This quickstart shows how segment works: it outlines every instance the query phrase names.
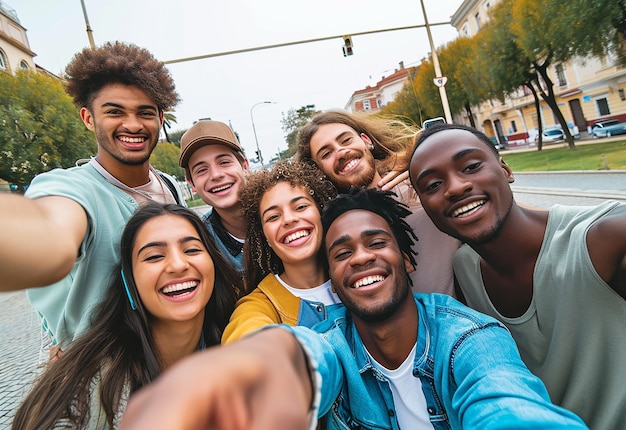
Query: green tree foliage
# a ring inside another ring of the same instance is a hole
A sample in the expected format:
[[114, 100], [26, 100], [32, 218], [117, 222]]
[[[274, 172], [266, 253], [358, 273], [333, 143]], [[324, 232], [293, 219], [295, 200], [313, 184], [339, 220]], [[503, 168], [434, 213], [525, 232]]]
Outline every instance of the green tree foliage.
[[184, 180], [185, 176], [185, 170], [179, 166], [178, 162], [180, 154], [180, 147], [168, 142], [159, 142], [151, 155], [150, 162], [155, 169], [159, 170], [175, 177], [179, 180]]
[[177, 123], [177, 119], [175, 115], [171, 112], [165, 112], [164, 114], [163, 131], [166, 138], [166, 141], [172, 143], [172, 141], [168, 132], [171, 128], [173, 123]]
[[14, 76], [7, 73], [0, 73], [0, 177], [16, 185], [21, 189], [30, 183], [34, 175], [57, 168], [66, 168], [74, 165], [76, 161], [96, 154], [97, 146], [93, 134], [85, 128], [70, 97], [65, 93], [58, 79], [39, 73], [20, 71]]
[[293, 156], [296, 151], [296, 141], [298, 130], [310, 120], [315, 114], [320, 112], [315, 110], [315, 105], [307, 105], [297, 109], [289, 109], [286, 115], [283, 112], [282, 124], [282, 128], [285, 133], [285, 139], [288, 145], [287, 151], [281, 151], [281, 158], [285, 158]]

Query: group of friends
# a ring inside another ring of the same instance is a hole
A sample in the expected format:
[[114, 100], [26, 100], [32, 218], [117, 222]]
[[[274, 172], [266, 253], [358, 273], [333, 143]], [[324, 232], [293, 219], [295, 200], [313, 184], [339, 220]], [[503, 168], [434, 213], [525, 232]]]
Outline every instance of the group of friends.
[[190, 185], [211, 208], [202, 218], [186, 207], [175, 180], [150, 166], [149, 157], [157, 142], [164, 114], [180, 100], [167, 69], [145, 49], [116, 41], [78, 53], [66, 68], [65, 87], [98, 142], [98, 154], [82, 166], [43, 173], [35, 178], [24, 196], [0, 195], [2, 238], [0, 246], [0, 291], [24, 289], [42, 321], [43, 345], [50, 350], [50, 360], [15, 415], [13, 429], [39, 429], [65, 425], [80, 428], [246, 429], [359, 428], [383, 429], [510, 428], [626, 428], [625, 343], [619, 340], [626, 327], [626, 205], [610, 201], [595, 207], [555, 206], [548, 211], [517, 205], [510, 189], [514, 176], [484, 133], [465, 125], [439, 124], [420, 131], [401, 122], [333, 110], [317, 114], [298, 133], [296, 158], [253, 173], [235, 133], [221, 121], [199, 120], [181, 138], [180, 164]]

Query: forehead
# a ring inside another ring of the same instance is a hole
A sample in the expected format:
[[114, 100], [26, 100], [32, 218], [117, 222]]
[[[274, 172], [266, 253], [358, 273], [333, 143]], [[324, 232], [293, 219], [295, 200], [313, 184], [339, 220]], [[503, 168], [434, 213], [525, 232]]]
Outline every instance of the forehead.
[[411, 177], [415, 178], [421, 170], [429, 169], [432, 164], [448, 163], [465, 154], [476, 153], [490, 155], [497, 159], [496, 155], [488, 148], [486, 143], [470, 132], [465, 130], [452, 129], [438, 132], [428, 137], [416, 148], [411, 159], [410, 168]]
[[285, 202], [289, 202], [294, 198], [301, 196], [305, 196], [308, 200], [312, 200], [310, 193], [303, 187], [298, 185], [292, 186], [291, 183], [285, 181], [281, 181], [265, 190], [260, 203], [261, 207], [275, 205]]
[[189, 165], [193, 165], [202, 162], [209, 162], [214, 160], [219, 157], [231, 156], [231, 157], [236, 159], [234, 152], [226, 146], [221, 144], [208, 144], [199, 148], [192, 153], [189, 159]]
[[98, 107], [104, 104], [109, 103], [121, 104], [125, 106], [133, 106], [137, 105], [154, 107], [157, 110], [157, 103], [142, 89], [133, 85], [127, 85], [119, 83], [110, 83], [103, 86], [94, 96], [94, 107]]
[[328, 140], [334, 140], [341, 135], [345, 133], [351, 133], [356, 134], [356, 131], [351, 127], [345, 124], [339, 123], [332, 123], [330, 124], [323, 124], [319, 125], [317, 131], [313, 135], [311, 141], [312, 146], [316, 142], [323, 143]]
[[135, 241], [135, 248], [142, 246], [149, 242], [166, 242], [170, 240], [185, 236], [198, 236], [197, 231], [190, 221], [181, 216], [169, 214], [165, 214], [154, 217], [145, 222], [138, 230]]
[[356, 209], [345, 212], [335, 219], [329, 227], [326, 236], [326, 243], [329, 245], [339, 237], [344, 236], [353, 239], [360, 237], [363, 232], [370, 230], [382, 230], [391, 233], [391, 229], [385, 219], [373, 212], [362, 209]]

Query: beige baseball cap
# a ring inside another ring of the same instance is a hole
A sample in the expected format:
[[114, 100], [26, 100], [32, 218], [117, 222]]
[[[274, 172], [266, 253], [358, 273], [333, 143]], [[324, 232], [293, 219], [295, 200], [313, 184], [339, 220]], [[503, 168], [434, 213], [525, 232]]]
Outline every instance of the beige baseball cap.
[[194, 152], [201, 147], [213, 144], [219, 144], [224, 145], [239, 153], [243, 156], [243, 150], [235, 134], [227, 124], [218, 121], [208, 120], [200, 120], [193, 125], [190, 129], [185, 132], [181, 138], [181, 154], [179, 160], [179, 165], [184, 168], [188, 167], [189, 159]]

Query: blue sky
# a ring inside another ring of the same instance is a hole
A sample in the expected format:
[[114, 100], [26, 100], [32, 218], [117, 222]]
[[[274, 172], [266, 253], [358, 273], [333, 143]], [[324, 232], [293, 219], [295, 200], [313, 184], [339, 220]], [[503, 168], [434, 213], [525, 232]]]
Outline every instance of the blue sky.
[[[195, 119], [208, 117], [230, 123], [239, 134], [247, 155], [254, 155], [255, 143], [249, 109], [256, 103], [267, 100], [277, 103], [255, 106], [253, 116], [260, 147], [266, 159], [287, 148], [281, 126], [282, 115], [290, 109], [312, 104], [318, 109], [343, 108], [354, 91], [365, 87], [392, 73], [402, 60], [406, 66], [418, 64], [430, 51], [426, 30], [421, 28], [357, 36], [353, 37], [354, 56], [344, 58], [341, 51], [342, 42], [339, 38], [326, 41], [199, 60], [168, 65], [182, 99], [175, 112], [179, 122], [173, 129], [189, 128]], [[388, 0], [384, 2], [372, 0], [259, 0], [199, 1], [185, 0], [156, 2], [149, 0], [84, 0], [95, 43], [99, 44], [112, 40], [131, 42], [148, 49], [159, 59], [164, 61], [259, 46], [424, 24], [419, 0]], [[36, 54], [35, 63], [55, 73], [60, 73], [76, 52], [89, 45], [80, 0], [2, 0], [16, 11], [27, 32], [31, 48]], [[430, 23], [447, 22], [463, 0], [423, 0]], [[456, 37], [456, 29], [447, 25], [431, 27], [434, 43], [438, 46]]]

